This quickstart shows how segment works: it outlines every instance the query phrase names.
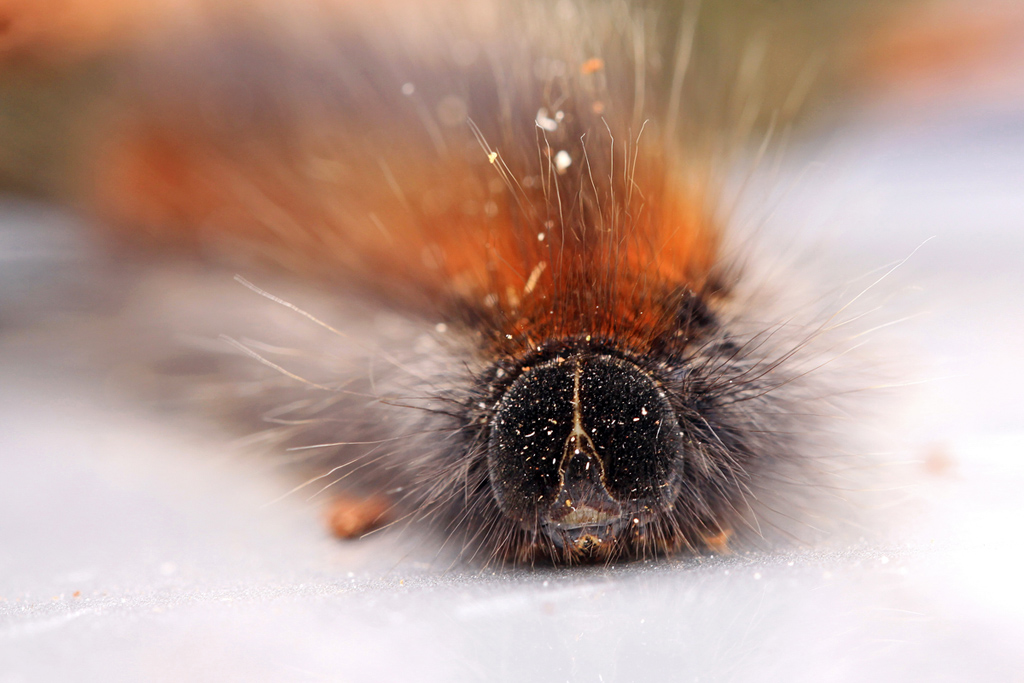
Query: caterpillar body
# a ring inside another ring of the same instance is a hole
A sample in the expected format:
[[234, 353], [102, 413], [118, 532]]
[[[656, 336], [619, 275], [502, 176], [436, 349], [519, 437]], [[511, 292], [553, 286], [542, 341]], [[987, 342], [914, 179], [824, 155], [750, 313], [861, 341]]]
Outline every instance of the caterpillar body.
[[[246, 339], [225, 328], [228, 352], [265, 374], [225, 401], [310, 468], [312, 489], [343, 493], [337, 526], [353, 536], [384, 520], [432, 526], [477, 562], [562, 563], [651, 557], [812, 535], [858, 485], [849, 475], [865, 464], [842, 437], [851, 408], [843, 356], [850, 345], [843, 300], [814, 308], [792, 304], [785, 275], [757, 269], [756, 245], [731, 230], [725, 192], [733, 162], [799, 99], [805, 74], [797, 73], [779, 103], [757, 87], [772, 71], [763, 43], [753, 40], [730, 61], [708, 47], [695, 2], [676, 9], [614, 2], [389, 2], [368, 7], [338, 1], [299, 10], [272, 3], [208, 4], [137, 51], [124, 77], [119, 116], [98, 136], [87, 194], [92, 212], [130, 242], [156, 245], [231, 264], [266, 315]], [[317, 283], [316, 306], [286, 296], [258, 279], [268, 271]]]

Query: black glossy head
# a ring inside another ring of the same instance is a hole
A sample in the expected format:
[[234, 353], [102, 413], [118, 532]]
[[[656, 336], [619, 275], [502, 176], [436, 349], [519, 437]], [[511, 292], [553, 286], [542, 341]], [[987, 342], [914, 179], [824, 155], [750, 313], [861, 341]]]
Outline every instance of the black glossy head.
[[677, 493], [677, 483], [683, 464], [683, 438], [673, 409], [653, 377], [631, 362], [611, 356], [582, 353], [552, 360], [524, 369], [500, 399], [491, 427], [488, 468], [492, 491], [502, 512], [526, 528], [541, 529], [559, 545], [602, 542], [625, 527], [671, 507]]

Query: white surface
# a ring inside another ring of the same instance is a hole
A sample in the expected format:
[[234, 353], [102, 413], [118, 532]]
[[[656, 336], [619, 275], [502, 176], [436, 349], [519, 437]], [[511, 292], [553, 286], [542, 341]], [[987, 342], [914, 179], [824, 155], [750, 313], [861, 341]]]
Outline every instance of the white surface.
[[805, 225], [804, 233], [834, 235], [829, 246], [855, 269], [903, 258], [930, 237], [895, 279], [899, 287], [921, 289], [928, 313], [911, 328], [932, 362], [915, 444], [947, 453], [955, 463], [946, 474], [920, 476], [921, 514], [894, 530], [892, 543], [775, 554], [684, 559], [607, 568], [491, 572], [433, 561], [430, 549], [400, 533], [384, 534], [347, 545], [327, 538], [314, 507], [293, 496], [272, 504], [288, 483], [241, 455], [226, 455], [222, 437], [128, 408], [65, 368], [56, 350], [76, 340], [39, 340], [17, 330], [34, 307], [74, 308], [77, 303], [51, 300], [85, 267], [60, 215], [11, 205], [0, 213], [3, 345], [0, 372], [0, 682], [87, 680], [181, 680], [794, 681], [1024, 681], [1024, 557], [1019, 544], [1024, 484], [1024, 431], [1019, 394], [1024, 381], [1021, 310], [1024, 241], [1024, 120], [991, 115], [852, 129], [826, 145], [795, 152], [799, 161], [780, 177], [802, 177], [773, 213], [772, 222]]

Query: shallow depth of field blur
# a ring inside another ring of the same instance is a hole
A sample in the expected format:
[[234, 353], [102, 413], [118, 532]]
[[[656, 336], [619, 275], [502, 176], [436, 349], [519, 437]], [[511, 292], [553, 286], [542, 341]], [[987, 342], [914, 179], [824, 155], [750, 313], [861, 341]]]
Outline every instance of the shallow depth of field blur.
[[[217, 427], [194, 417], [167, 416], [121, 391], [114, 378], [76, 361], [109, 311], [132, 296], [130, 281], [104, 282], [105, 239], [78, 210], [90, 132], [110, 111], [116, 60], [180, 10], [176, 1], [0, 0], [0, 682], [83, 680], [567, 680], [1020, 681], [1024, 675], [1024, 594], [1019, 526], [1024, 516], [1024, 415], [1018, 393], [1024, 382], [1024, 314], [1024, 5], [1014, 0], [908, 0], [898, 3], [795, 0], [771, 5], [786, 18], [772, 30], [790, 32], [767, 74], [797, 71], [816, 58], [816, 82], [787, 121], [784, 149], [754, 175], [736, 220], [764, 221], [768, 231], [814, 244], [843, 274], [862, 273], [907, 259], [888, 281], [903, 334], [891, 362], [912, 367], [905, 418], [892, 446], [911, 461], [911, 511], [901, 510], [885, 540], [775, 554], [734, 554], [575, 570], [489, 571], [438, 564], [396, 532], [342, 544], [325, 533], [316, 505], [292, 495], [273, 467], [247, 460]], [[756, 37], [765, 4], [750, 0], [704, 0], [702, 20]], [[784, 111], [788, 100], [767, 84], [765, 110]]]

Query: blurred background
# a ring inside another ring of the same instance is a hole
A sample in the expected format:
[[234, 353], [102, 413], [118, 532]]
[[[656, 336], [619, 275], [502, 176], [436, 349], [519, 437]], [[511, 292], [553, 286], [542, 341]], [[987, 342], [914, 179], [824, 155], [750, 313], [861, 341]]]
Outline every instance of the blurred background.
[[[494, 571], [438, 564], [434, 552], [395, 532], [344, 544], [327, 537], [316, 504], [286, 494], [291, 484], [201, 418], [157, 411], [121, 387], [116, 371], [96, 362], [98, 346], [122, 349], [145, 341], [120, 338], [112, 319], [151, 306], [157, 289], [182, 281], [147, 277], [148, 262], [117, 250], [91, 211], [89, 184], [101, 131], [123, 111], [124, 61], [202, 14], [199, 3], [178, 1], [0, 0], [0, 681], [126, 680], [561, 680], [1024, 681], [1024, 591], [1018, 577], [1024, 553], [1016, 543], [1024, 516], [1024, 417], [1020, 408], [1024, 227], [1024, 5], [1014, 0], [905, 0], [898, 2], [703, 0], [695, 49], [738, 72], [756, 56], [761, 105], [755, 129], [781, 131], [771, 162], [759, 165], [735, 214], [829, 257], [821, 268], [852, 276], [907, 259], [888, 281], [892, 319], [908, 318], [890, 355], [915, 377], [892, 448], [911, 462], [910, 509], [902, 509], [885, 539], [784, 553], [713, 556], [590, 569]], [[218, 297], [221, 288], [201, 265], [191, 265], [182, 298]], [[667, 1], [652, 4], [672, 32], [688, 7]], [[226, 0], [218, 5], [244, 13], [258, 4]], [[704, 80], [698, 64], [691, 88], [711, 87]]]

